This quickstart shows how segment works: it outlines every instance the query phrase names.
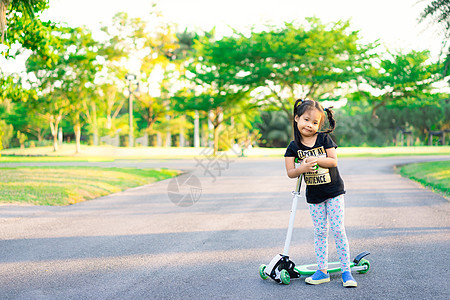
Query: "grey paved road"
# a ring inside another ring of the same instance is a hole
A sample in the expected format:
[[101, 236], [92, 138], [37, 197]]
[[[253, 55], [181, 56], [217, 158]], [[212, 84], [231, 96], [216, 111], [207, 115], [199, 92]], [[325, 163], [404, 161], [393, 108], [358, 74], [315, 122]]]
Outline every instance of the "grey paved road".
[[[178, 167], [188, 171], [199, 179], [202, 191], [182, 185], [177, 195], [188, 195], [192, 190], [199, 198], [194, 205], [187, 207], [176, 206], [168, 197], [169, 180], [67, 207], [0, 206], [0, 299], [275, 299], [324, 299], [450, 299], [449, 285], [450, 205], [447, 200], [394, 173], [392, 165], [421, 160], [444, 160], [450, 157], [435, 157], [381, 158], [341, 158], [339, 164], [346, 186], [346, 223], [352, 254], [367, 251], [373, 253], [368, 257], [372, 266], [368, 274], [354, 274], [358, 284], [358, 289], [343, 289], [338, 275], [332, 275], [332, 282], [318, 286], [307, 286], [302, 279], [292, 281], [289, 286], [279, 285], [270, 280], [264, 281], [257, 276], [260, 263], [268, 263], [274, 255], [282, 251], [292, 198], [290, 194], [294, 184], [285, 174], [283, 160], [267, 159], [236, 159], [219, 172], [211, 167], [208, 174], [194, 161], [183, 160], [161, 161], [119, 161], [112, 164], [142, 167]], [[313, 230], [306, 204], [302, 201], [299, 205], [290, 253], [292, 260], [298, 264], [314, 263]], [[330, 243], [330, 260], [337, 259], [332, 237]], [[111, 166], [112, 163], [94, 164]]]

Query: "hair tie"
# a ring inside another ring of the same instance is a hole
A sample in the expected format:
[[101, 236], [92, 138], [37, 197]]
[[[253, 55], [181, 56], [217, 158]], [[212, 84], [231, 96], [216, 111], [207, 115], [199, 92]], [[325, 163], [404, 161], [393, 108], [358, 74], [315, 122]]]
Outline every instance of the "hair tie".
[[294, 105], [294, 109], [295, 108], [297, 107], [299, 102], [303, 103], [305, 101], [301, 99], [300, 99], [296, 100], [296, 101]]

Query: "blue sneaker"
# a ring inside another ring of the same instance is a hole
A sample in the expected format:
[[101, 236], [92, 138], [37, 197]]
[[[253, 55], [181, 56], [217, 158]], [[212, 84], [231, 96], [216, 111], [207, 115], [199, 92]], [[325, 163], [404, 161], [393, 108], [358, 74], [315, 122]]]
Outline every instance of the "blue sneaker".
[[323, 273], [321, 270], [317, 270], [312, 276], [306, 278], [305, 281], [306, 283], [316, 285], [323, 283], [330, 282], [330, 276], [328, 272], [326, 273], [328, 274]]
[[357, 283], [354, 279], [350, 271], [346, 271], [342, 273], [342, 278], [343, 286], [346, 287], [357, 287]]

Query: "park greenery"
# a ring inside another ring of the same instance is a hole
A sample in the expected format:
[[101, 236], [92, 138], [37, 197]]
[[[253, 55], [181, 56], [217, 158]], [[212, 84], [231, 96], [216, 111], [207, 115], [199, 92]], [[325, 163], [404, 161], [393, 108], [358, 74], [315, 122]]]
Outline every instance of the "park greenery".
[[450, 199], [450, 161], [437, 161], [439, 162], [434, 162], [418, 163], [402, 166], [398, 169], [401, 175], [409, 178], [418, 182], [424, 186], [429, 188], [436, 192], [443, 194], [447, 199]]
[[[206, 32], [190, 32], [164, 22], [155, 4], [151, 12], [151, 22], [122, 13], [115, 14], [111, 25], [102, 27], [101, 38], [95, 38], [91, 30], [41, 20], [40, 14], [49, 6], [49, 0], [0, 0], [5, 9], [5, 19], [0, 22], [4, 47], [0, 49], [5, 58], [12, 60], [27, 55], [25, 70], [18, 73], [6, 73], [0, 68], [0, 148], [50, 146], [57, 150], [62, 141], [75, 143], [77, 153], [82, 143], [96, 146], [115, 139], [116, 145], [131, 146], [137, 136], [142, 146], [213, 146], [215, 151], [224, 150], [237, 143], [242, 146], [285, 147], [291, 138], [292, 106], [297, 98], [319, 100], [326, 106], [335, 106], [337, 125], [334, 137], [340, 146], [449, 145], [450, 105], [448, 92], [448, 55], [432, 60], [428, 51], [394, 51], [382, 48], [379, 41], [363, 43], [359, 32], [352, 30], [349, 21], [341, 20], [326, 24], [314, 17], [278, 26], [268, 25], [262, 30], [253, 29], [245, 33], [236, 31], [230, 36], [220, 36], [213, 30]], [[133, 105], [131, 125], [129, 120], [130, 101]]]
[[130, 188], [152, 183], [156, 181], [163, 180], [178, 175], [180, 171], [162, 169], [110, 168], [90, 167], [64, 167], [31, 167], [9, 168], [0, 168], [0, 203], [9, 203], [43, 205], [67, 205], [89, 200], [110, 194], [119, 192]]

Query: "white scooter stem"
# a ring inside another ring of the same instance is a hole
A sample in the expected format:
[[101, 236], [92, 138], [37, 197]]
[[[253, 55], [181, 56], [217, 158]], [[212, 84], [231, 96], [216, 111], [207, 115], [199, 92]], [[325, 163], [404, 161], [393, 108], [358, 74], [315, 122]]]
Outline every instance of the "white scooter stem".
[[298, 177], [295, 191], [292, 192], [294, 196], [291, 210], [289, 223], [287, 235], [285, 242], [283, 253], [284, 256], [288, 256], [289, 248], [292, 236], [296, 213], [298, 201], [300, 197], [300, 191], [303, 174], [302, 174]]

